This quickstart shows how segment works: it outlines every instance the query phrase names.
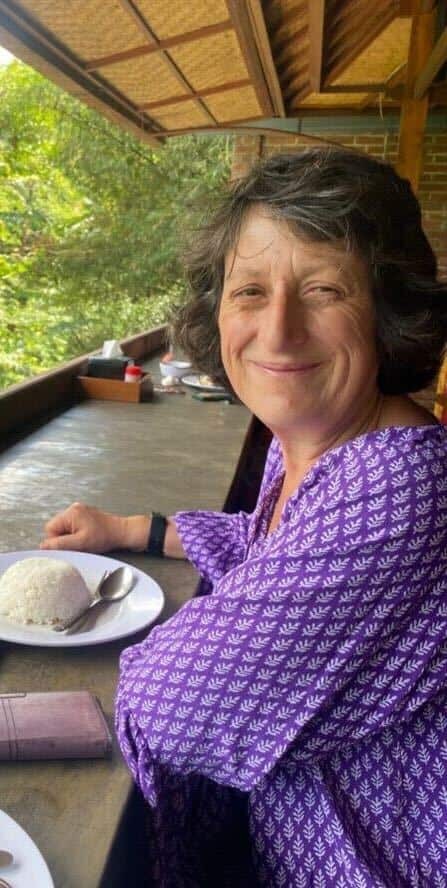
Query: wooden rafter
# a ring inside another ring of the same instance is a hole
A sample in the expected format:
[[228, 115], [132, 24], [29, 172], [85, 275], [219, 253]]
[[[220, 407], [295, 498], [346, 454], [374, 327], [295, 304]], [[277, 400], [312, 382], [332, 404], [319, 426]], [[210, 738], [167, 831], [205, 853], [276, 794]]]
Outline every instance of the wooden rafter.
[[309, 74], [312, 91], [316, 93], [320, 93], [323, 80], [324, 48], [326, 4], [326, 0], [312, 0], [308, 9], [309, 33]]
[[[195, 91], [194, 96], [204, 98], [228, 91], [245, 87], [251, 85], [251, 80], [247, 78], [235, 81], [230, 81], [222, 85], [201, 90]], [[140, 110], [149, 110], [191, 100], [191, 95], [187, 93], [179, 96], [172, 96], [161, 100], [144, 103], [139, 106]]]
[[[291, 131], [287, 130], [279, 130], [272, 127], [259, 125], [255, 126], [247, 126], [238, 121], [227, 121], [212, 128], [205, 127], [185, 128], [170, 131], [165, 134], [167, 137], [191, 134], [204, 134], [216, 132], [231, 132], [235, 134], [254, 136], [286, 134], [288, 138], [292, 137], [296, 137], [300, 142], [305, 141], [316, 144], [322, 144], [339, 147], [340, 143], [336, 141], [308, 134], [299, 133], [295, 130]], [[251, 118], [251, 120], [262, 120], [262, 118]]]
[[194, 41], [225, 32], [232, 29], [232, 22], [228, 19], [220, 23], [204, 27], [168, 38], [113, 54], [106, 56], [89, 60], [85, 64], [85, 70], [89, 71], [108, 66], [127, 60], [173, 48], [185, 43], [195, 42]]
[[253, 33], [272, 102], [275, 114], [285, 118], [285, 111], [281, 87], [279, 81], [276, 67], [262, 9], [261, 0], [246, 0]]
[[[283, 38], [282, 42], [275, 46], [275, 57], [276, 69], [279, 75], [282, 68], [290, 66], [291, 58], [297, 57], [301, 49], [307, 54], [308, 46], [308, 28], [306, 24], [298, 28], [296, 32], [290, 35], [287, 39]], [[307, 60], [306, 61], [306, 67], [308, 67]]]
[[[365, 0], [351, 0], [351, 2], [335, 3], [331, 13], [330, 23], [332, 27], [330, 28], [338, 31], [341, 24], [348, 20], [348, 22], [354, 20], [355, 15], [358, 14], [364, 17], [365, 5]], [[375, 5], [378, 6], [378, 0], [375, 0]]]
[[14, 6], [11, 0], [0, 0], [0, 32], [2, 36], [2, 45], [9, 48], [17, 57], [22, 57], [24, 50], [27, 61], [63, 88], [73, 92], [79, 99], [80, 93], [84, 99], [89, 96], [88, 104], [98, 109], [107, 117], [114, 119], [114, 115], [119, 115], [123, 126], [154, 146], [159, 144], [158, 138], [161, 134], [161, 127], [146, 115], [142, 115], [128, 99], [94, 72], [90, 73], [85, 71], [81, 62], [68, 48], [61, 44], [26, 12]]
[[363, 26], [355, 30], [350, 40], [346, 40], [336, 44], [330, 62], [330, 69], [327, 73], [326, 81], [326, 85], [330, 84], [340, 76], [355, 60], [380, 34], [396, 17], [396, 13], [394, 8], [390, 7], [386, 13], [375, 14], [374, 18]]
[[229, 13], [249, 75], [252, 81], [262, 114], [266, 116], [273, 116], [275, 112], [274, 102], [268, 87], [264, 70], [261, 62], [250, 15], [247, 0], [226, 0]]
[[447, 59], [447, 28], [445, 28], [436, 43], [426, 63], [416, 80], [414, 88], [414, 99], [421, 99], [429, 88], [438, 72]]
[[283, 92], [291, 98], [297, 89], [301, 87], [304, 81], [308, 82], [308, 65], [306, 63], [292, 70], [286, 71], [284, 72], [283, 85]]
[[374, 5], [372, 12], [369, 16], [365, 16], [364, 8], [360, 7], [357, 11], [350, 16], [342, 20], [335, 26], [331, 23], [331, 40], [328, 47], [328, 51], [331, 57], [328, 62], [331, 62], [333, 56], [348, 47], [355, 42], [356, 37], [367, 37], [374, 27], [382, 21], [385, 16], [393, 16], [393, 9], [386, 3], [381, 0]]
[[272, 46], [275, 50], [283, 38], [287, 40], [290, 35], [290, 31], [299, 26], [301, 21], [307, 18], [307, 2], [300, 2], [289, 7], [286, 10], [281, 12], [281, 17], [276, 23], [271, 22], [270, 33]]
[[413, 0], [413, 15], [404, 98], [401, 110], [401, 115], [398, 160], [396, 167], [399, 173], [410, 181], [414, 191], [417, 193], [422, 165], [423, 142], [429, 103], [428, 93], [421, 99], [414, 99], [414, 87], [420, 72], [424, 69], [433, 47], [436, 21], [436, 13], [434, 9], [428, 12], [422, 12], [424, 0]]
[[[216, 120], [202, 100], [196, 96], [191, 85], [171, 57], [168, 50], [160, 48], [160, 52], [165, 62], [170, 70], [182, 87], [192, 98], [211, 124], [216, 124]], [[160, 47], [160, 42], [146, 19], [142, 15], [132, 0], [119, 0], [120, 3], [124, 10], [129, 13], [140, 30], [149, 41], [149, 46]]]

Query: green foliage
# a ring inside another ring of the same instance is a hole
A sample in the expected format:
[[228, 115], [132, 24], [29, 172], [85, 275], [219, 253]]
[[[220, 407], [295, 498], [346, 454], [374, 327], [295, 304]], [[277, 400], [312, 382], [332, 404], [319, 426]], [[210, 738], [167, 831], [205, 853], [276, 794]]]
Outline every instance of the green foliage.
[[104, 339], [122, 338], [166, 320], [185, 295], [179, 249], [189, 231], [196, 226], [202, 210], [221, 190], [228, 178], [232, 144], [226, 136], [175, 138], [156, 150], [144, 145], [19, 62], [0, 69], [0, 389], [99, 346]]

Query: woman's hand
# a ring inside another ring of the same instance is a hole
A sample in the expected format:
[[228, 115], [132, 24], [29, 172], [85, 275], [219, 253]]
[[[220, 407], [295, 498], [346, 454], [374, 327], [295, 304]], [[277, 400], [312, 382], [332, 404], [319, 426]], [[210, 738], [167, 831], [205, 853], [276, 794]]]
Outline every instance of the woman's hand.
[[132, 549], [140, 552], [146, 547], [151, 520], [149, 516], [122, 516], [100, 510], [94, 507], [75, 502], [62, 512], [54, 516], [45, 526], [45, 538], [40, 545], [40, 549], [52, 549], [86, 551], [97, 553], [105, 552], [115, 549]]

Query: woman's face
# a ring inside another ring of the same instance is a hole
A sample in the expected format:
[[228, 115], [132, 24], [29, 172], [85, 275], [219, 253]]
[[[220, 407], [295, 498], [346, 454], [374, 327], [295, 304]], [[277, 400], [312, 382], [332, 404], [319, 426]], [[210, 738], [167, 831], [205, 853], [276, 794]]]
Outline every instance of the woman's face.
[[226, 258], [225, 278], [218, 318], [223, 363], [230, 382], [241, 401], [276, 434], [300, 427], [335, 428], [349, 422], [377, 390], [377, 358], [375, 344], [374, 312], [367, 266], [361, 257], [333, 244], [313, 242], [297, 237], [285, 222], [274, 220], [261, 208], [251, 212], [245, 220], [237, 246]]

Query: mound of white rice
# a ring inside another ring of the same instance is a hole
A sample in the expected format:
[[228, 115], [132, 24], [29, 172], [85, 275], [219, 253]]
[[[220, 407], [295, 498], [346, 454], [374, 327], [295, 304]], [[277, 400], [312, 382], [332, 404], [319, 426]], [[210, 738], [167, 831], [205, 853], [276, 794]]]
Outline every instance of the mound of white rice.
[[9, 567], [0, 578], [0, 615], [18, 623], [47, 625], [56, 624], [73, 618], [90, 604], [91, 595], [79, 571], [66, 561], [42, 557], [32, 557], [18, 561]]

